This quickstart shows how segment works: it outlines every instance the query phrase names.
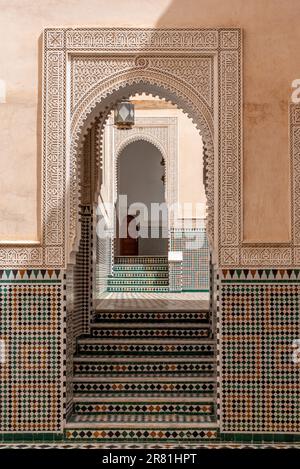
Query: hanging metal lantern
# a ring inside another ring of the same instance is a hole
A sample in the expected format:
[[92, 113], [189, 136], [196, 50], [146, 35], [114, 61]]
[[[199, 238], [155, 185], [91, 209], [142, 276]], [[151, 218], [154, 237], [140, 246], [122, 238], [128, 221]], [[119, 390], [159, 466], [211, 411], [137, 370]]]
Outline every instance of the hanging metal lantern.
[[127, 130], [132, 128], [134, 124], [134, 119], [135, 115], [134, 110], [134, 105], [128, 100], [124, 99], [116, 105], [114, 112], [114, 124], [118, 129], [123, 130]]

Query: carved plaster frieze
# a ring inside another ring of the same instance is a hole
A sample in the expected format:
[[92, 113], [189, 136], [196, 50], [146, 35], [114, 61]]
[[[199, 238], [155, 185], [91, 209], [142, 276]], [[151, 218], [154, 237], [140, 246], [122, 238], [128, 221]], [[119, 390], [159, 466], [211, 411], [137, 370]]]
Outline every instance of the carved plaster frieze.
[[[116, 52], [129, 51], [135, 52], [144, 51], [190, 51], [201, 52], [204, 50], [217, 50], [219, 43], [219, 31], [216, 29], [150, 29], [131, 28], [125, 29], [114, 28], [108, 29], [90, 28], [66, 29], [65, 32], [66, 48], [73, 50], [95, 50]], [[238, 37], [238, 30], [221, 30], [221, 41], [223, 47], [237, 48], [239, 44]], [[53, 30], [47, 32], [48, 45], [62, 47], [63, 42], [62, 31]], [[235, 41], [229, 40], [229, 37], [224, 36], [225, 32], [230, 33], [235, 37]]]
[[17, 267], [24, 268], [28, 266], [37, 267], [41, 266], [43, 263], [43, 247], [24, 247], [4, 247], [0, 248], [0, 264], [1, 268], [6, 267]]
[[279, 246], [273, 247], [264, 246], [250, 247], [242, 247], [241, 252], [241, 264], [249, 266], [258, 266], [262, 267], [292, 265], [292, 251], [291, 247], [283, 246]]
[[[201, 96], [207, 105], [211, 108], [213, 97], [213, 57], [187, 57], [183, 56], [169, 57], [157, 56], [119, 57], [79, 56], [75, 55], [71, 57], [71, 81], [72, 85], [71, 102], [72, 112], [75, 112], [76, 108], [87, 93], [92, 91], [94, 87], [99, 83], [99, 77], [103, 80], [136, 68], [151, 70], [163, 70], [171, 77], [184, 81], [188, 81], [189, 85]], [[192, 68], [194, 70], [194, 74], [189, 73]]]
[[295, 246], [300, 246], [300, 105], [290, 104], [290, 148], [292, 167], [291, 165], [292, 173], [292, 204], [293, 208], [292, 213], [292, 231], [293, 241]]

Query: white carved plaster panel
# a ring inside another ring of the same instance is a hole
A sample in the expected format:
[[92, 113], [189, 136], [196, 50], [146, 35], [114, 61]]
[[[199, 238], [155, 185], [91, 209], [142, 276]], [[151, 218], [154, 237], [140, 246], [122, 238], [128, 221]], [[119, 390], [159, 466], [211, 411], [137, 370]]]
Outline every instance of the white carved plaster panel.
[[[178, 80], [186, 81], [203, 99], [211, 109], [212, 104], [213, 66], [213, 57], [191, 57], [177, 56], [174, 58], [157, 56], [137, 57], [100, 57], [96, 56], [88, 57], [74, 55], [71, 58], [71, 72], [72, 92], [71, 97], [73, 113], [81, 99], [99, 83], [99, 77], [103, 80], [137, 67], [146, 68], [149, 70], [164, 70], [170, 77], [174, 77]], [[195, 70], [193, 74], [189, 73], [191, 69]]]

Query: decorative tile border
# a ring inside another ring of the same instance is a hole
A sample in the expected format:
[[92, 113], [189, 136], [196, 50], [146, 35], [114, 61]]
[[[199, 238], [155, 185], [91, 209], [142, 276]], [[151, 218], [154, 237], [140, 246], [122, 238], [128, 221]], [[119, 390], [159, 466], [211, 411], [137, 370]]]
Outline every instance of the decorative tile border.
[[181, 429], [165, 430], [164, 428], [154, 429], [131, 429], [133, 428], [125, 429], [108, 429], [79, 429], [67, 430], [65, 434], [67, 440], [79, 440], [110, 441], [118, 441], [122, 442], [129, 441], [131, 442], [136, 440], [137, 442], [166, 441], [172, 442], [173, 441], [189, 441], [189, 442], [205, 440], [215, 440], [218, 436], [218, 432], [214, 429]]

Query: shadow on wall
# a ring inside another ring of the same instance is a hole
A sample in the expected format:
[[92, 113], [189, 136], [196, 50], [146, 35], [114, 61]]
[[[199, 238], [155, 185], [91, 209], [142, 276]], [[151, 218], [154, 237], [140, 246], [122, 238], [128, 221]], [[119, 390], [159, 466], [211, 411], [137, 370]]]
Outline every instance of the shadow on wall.
[[240, 22], [241, 12], [247, 10], [247, 4], [245, 4], [244, 0], [196, 0], [172, 0], [155, 25], [156, 28], [173, 27], [183, 28], [186, 27], [208, 28], [219, 27], [237, 27]]

